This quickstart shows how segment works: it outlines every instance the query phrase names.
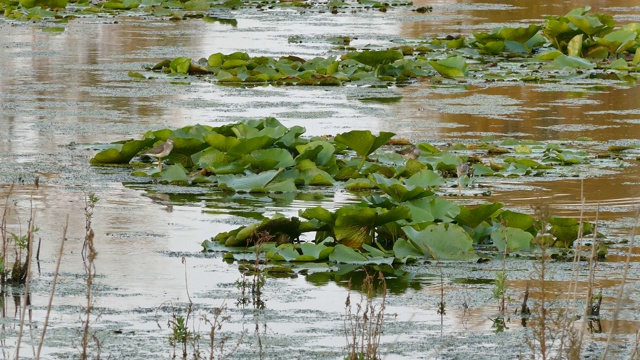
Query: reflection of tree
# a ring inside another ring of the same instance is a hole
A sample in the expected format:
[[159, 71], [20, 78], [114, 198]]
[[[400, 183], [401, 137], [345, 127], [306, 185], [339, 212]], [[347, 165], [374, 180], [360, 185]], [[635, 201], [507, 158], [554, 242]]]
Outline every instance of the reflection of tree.
[[[517, 6], [505, 6], [505, 1], [435, 0], [413, 0], [414, 6], [433, 6], [433, 13], [440, 16], [426, 16], [419, 14], [413, 14], [422, 21], [400, 22], [402, 38], [422, 38], [425, 34], [429, 35], [448, 34], [459, 34], [461, 29], [473, 29], [472, 31], [489, 30], [497, 24], [525, 22], [525, 24], [540, 23], [547, 16], [561, 16], [576, 8], [582, 8], [586, 5], [584, 1], [574, 0], [563, 1], [517, 2]], [[588, 3], [592, 8], [590, 13], [606, 13], [614, 15], [611, 1], [605, 0], [596, 0]], [[615, 5], [622, 13], [625, 8], [630, 9], [638, 5], [636, 0], [616, 0]]]
[[263, 267], [266, 263], [261, 256], [261, 244], [271, 242], [272, 238], [267, 232], [255, 233], [255, 239], [253, 240], [255, 252], [255, 258], [252, 265], [248, 263], [240, 266], [239, 269], [242, 274], [241, 278], [235, 282], [239, 291], [239, 295], [235, 305], [244, 310], [249, 304], [255, 309], [262, 310], [266, 308], [266, 304], [262, 297], [263, 289], [266, 282], [266, 275]]
[[[107, 24], [70, 22], [63, 35], [53, 36], [34, 28], [31, 32], [15, 32], [9, 37], [11, 46], [0, 46], [0, 55], [3, 70], [0, 85], [0, 102], [5, 103], [17, 103], [16, 112], [19, 116], [2, 116], [0, 124], [7, 125], [5, 134], [12, 139], [28, 138], [31, 148], [40, 148], [51, 143], [51, 133], [39, 131], [32, 126], [21, 125], [29, 118], [37, 122], [45, 122], [43, 128], [62, 122], [63, 127], [86, 123], [95, 126], [89, 133], [93, 138], [102, 126], [112, 126], [116, 117], [138, 118], [141, 123], [151, 124], [161, 118], [179, 118], [177, 110], [161, 105], [163, 100], [158, 96], [152, 97], [153, 93], [138, 91], [139, 83], [126, 79], [117, 83], [128, 70], [138, 71], [140, 67], [134, 55], [158, 44], [158, 37], [145, 35], [159, 32], [152, 22], [118, 18], [118, 26]], [[181, 37], [165, 37], [161, 44], [166, 47], [179, 46], [185, 39]], [[88, 141], [78, 137], [73, 140], [77, 142]], [[195, 36], [191, 41], [197, 42], [199, 38]], [[127, 62], [132, 63], [129, 70], [126, 66]], [[59, 126], [52, 131], [62, 131]], [[0, 41], [0, 45], [10, 42]], [[109, 122], [103, 121], [108, 116]], [[120, 65], [125, 62], [125, 68]]]
[[[364, 266], [352, 265], [340, 265], [336, 271], [316, 272], [306, 275], [306, 280], [311, 283], [317, 286], [322, 286], [332, 281], [338, 285], [346, 288], [351, 283], [351, 289], [360, 289], [364, 283], [368, 273], [374, 273], [380, 271], [385, 277], [386, 287], [391, 293], [398, 294], [404, 293], [407, 289], [420, 290], [422, 287], [418, 281], [413, 280], [413, 274], [409, 272], [394, 268], [388, 265], [368, 265]], [[373, 288], [376, 290], [383, 285], [380, 281], [373, 281]]]
[[[536, 139], [541, 141], [585, 137], [597, 140], [609, 140], [627, 139], [631, 127], [638, 125], [621, 125], [616, 121], [627, 119], [636, 112], [636, 100], [640, 95], [640, 88], [623, 88], [603, 87], [597, 91], [593, 90], [595, 83], [578, 86], [560, 86], [551, 84], [493, 85], [482, 88], [478, 87], [464, 88], [454, 94], [437, 94], [429, 92], [430, 84], [418, 84], [414, 86], [397, 89], [405, 96], [399, 103], [390, 105], [393, 112], [397, 114], [398, 122], [387, 124], [385, 130], [398, 132], [426, 130], [420, 135], [429, 138], [476, 138], [484, 134], [500, 136], [516, 136]], [[481, 100], [485, 103], [476, 103]]]
[[[598, 85], [598, 79], [589, 79], [581, 83], [561, 79], [547, 84], [503, 83], [488, 83], [485, 87], [462, 84], [443, 93], [422, 78], [419, 84], [396, 89], [404, 100], [390, 105], [398, 120], [385, 124], [382, 130], [393, 131], [402, 136], [403, 132], [418, 133], [428, 138], [475, 137], [489, 135], [519, 136], [541, 140], [587, 137], [597, 140], [607, 140], [628, 139], [629, 127], [634, 127], [637, 133], [638, 126], [619, 126], [611, 120], [628, 119], [622, 112], [636, 111], [636, 100], [640, 95], [640, 90], [636, 87], [624, 89]], [[434, 4], [434, 12], [442, 14], [437, 19], [430, 17], [420, 17], [418, 21], [400, 23], [400, 36], [408, 38], [437, 37], [446, 34], [458, 34], [462, 28], [466, 37], [477, 31], [489, 31], [498, 24], [512, 24], [516, 26], [542, 23], [545, 17], [551, 15], [561, 16], [574, 9], [585, 6], [582, 2], [572, 0], [563, 3], [541, 4], [507, 7], [485, 3], [473, 5], [473, 1], [440, 0]], [[615, 15], [607, 1], [601, 0], [593, 3], [591, 13], [606, 13]], [[621, 0], [615, 3], [622, 9], [626, 6], [636, 6], [635, 1]], [[480, 97], [487, 99], [485, 103], [477, 104], [469, 99]], [[419, 7], [423, 1], [419, 0], [413, 4]], [[502, 103], [503, 99], [510, 99], [511, 103]], [[612, 81], [619, 81], [618, 76], [614, 75]], [[603, 129], [601, 125], [614, 125]], [[440, 100], [442, 104], [430, 105]], [[625, 23], [618, 20], [618, 26]]]

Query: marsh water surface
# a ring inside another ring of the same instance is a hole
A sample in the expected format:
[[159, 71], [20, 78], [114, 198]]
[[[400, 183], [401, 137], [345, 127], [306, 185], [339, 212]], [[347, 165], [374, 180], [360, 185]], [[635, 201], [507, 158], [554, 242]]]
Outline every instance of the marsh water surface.
[[[570, 80], [548, 84], [512, 82], [439, 86], [423, 81], [400, 87], [228, 87], [194, 79], [174, 85], [164, 80], [138, 81], [126, 75], [169, 57], [188, 56], [197, 59], [218, 52], [245, 51], [253, 55], [314, 57], [337, 53], [326, 39], [333, 36], [351, 36], [353, 45], [390, 44], [397, 39], [467, 34], [507, 23], [539, 23], [545, 15], [561, 15], [582, 4], [572, 1], [539, 1], [532, 5], [515, 5], [498, 1], [434, 1], [414, 4], [434, 6], [432, 13], [420, 14], [399, 8], [383, 13], [373, 10], [339, 13], [285, 9], [236, 11], [237, 27], [195, 19], [179, 21], [137, 16], [81, 17], [68, 22], [61, 33], [45, 31], [38, 25], [0, 20], [0, 196], [4, 200], [12, 183], [10, 231], [24, 231], [30, 205], [34, 206], [41, 244], [39, 271], [33, 276], [31, 300], [34, 324], [42, 321], [65, 216], [70, 219], [59, 283], [45, 348], [51, 359], [78, 354], [79, 305], [84, 303], [83, 266], [80, 251], [84, 237], [84, 196], [91, 191], [99, 197], [93, 217], [97, 248], [96, 313], [101, 316], [94, 326], [101, 341], [101, 354], [115, 358], [153, 358], [170, 355], [167, 322], [173, 313], [184, 310], [188, 288], [198, 316], [226, 303], [231, 320], [221, 330], [241, 344], [234, 358], [257, 358], [262, 350], [265, 358], [340, 358], [344, 353], [343, 313], [347, 293], [345, 276], [323, 281], [301, 275], [293, 279], [268, 279], [263, 291], [264, 309], [235, 305], [240, 295], [238, 265], [225, 263], [218, 254], [200, 254], [202, 240], [250, 221], [234, 213], [244, 212], [297, 214], [298, 209], [320, 205], [332, 209], [358, 198], [342, 191], [317, 191], [289, 196], [238, 195], [231, 200], [216, 194], [190, 194], [188, 189], [169, 186], [136, 186], [128, 168], [89, 166], [96, 149], [84, 145], [141, 137], [148, 129], [173, 128], [196, 124], [217, 125], [272, 116], [288, 126], [305, 126], [308, 135], [334, 134], [354, 129], [390, 131], [413, 142], [471, 142], [487, 136], [553, 141], [578, 141], [588, 147], [605, 150], [611, 145], [640, 146], [640, 88], [635, 82]], [[390, 285], [382, 353], [387, 358], [512, 358], [528, 351], [524, 344], [525, 333], [517, 320], [504, 332], [496, 334], [491, 324], [498, 307], [491, 294], [496, 271], [503, 265], [491, 262], [483, 264], [442, 264], [446, 291], [447, 315], [439, 317], [440, 273], [430, 263], [413, 267], [416, 277]], [[598, 214], [607, 235], [617, 239], [629, 236], [640, 201], [640, 167], [637, 163], [603, 174], [579, 173], [568, 179], [505, 180], [493, 185], [490, 199], [527, 212], [533, 202], [545, 202], [562, 215], [578, 216], [584, 195], [589, 221]], [[620, 251], [613, 250], [596, 275], [604, 292], [603, 313], [611, 314], [622, 268]], [[638, 328], [637, 295], [626, 301], [615, 350], [625, 355]], [[640, 22], [640, 10], [635, 1], [616, 0], [592, 3], [595, 12], [611, 13], [619, 23]], [[8, 294], [21, 289], [9, 289], [3, 301], [3, 351], [11, 358], [17, 330], [15, 310]], [[524, 260], [509, 260], [514, 294], [522, 292], [532, 267]], [[600, 353], [604, 334], [589, 334], [587, 352]], [[556, 264], [553, 276], [561, 288], [570, 265]], [[360, 98], [401, 97], [395, 102], [359, 101]], [[31, 357], [31, 338], [24, 341], [21, 356]], [[636, 257], [630, 279], [639, 277]], [[304, 40], [300, 43], [288, 41], [294, 34]], [[628, 286], [636, 290], [640, 283], [634, 279]]]

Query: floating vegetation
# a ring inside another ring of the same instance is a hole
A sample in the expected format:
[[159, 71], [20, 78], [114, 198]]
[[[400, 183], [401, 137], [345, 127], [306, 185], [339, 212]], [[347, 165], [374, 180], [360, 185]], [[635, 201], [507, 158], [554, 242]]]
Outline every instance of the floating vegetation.
[[[191, 75], [222, 84], [252, 84], [269, 83], [279, 85], [328, 85], [384, 83], [405, 83], [427, 77], [437, 82], [447, 78], [493, 82], [498, 81], [557, 81], [568, 76], [589, 79], [610, 79], [612, 75], [618, 80], [636, 82], [640, 64], [640, 23], [631, 23], [616, 29], [615, 23], [610, 15], [588, 14], [590, 7], [576, 9], [561, 17], [548, 17], [543, 25], [530, 25], [526, 27], [498, 27], [488, 33], [480, 32], [468, 37], [461, 36], [422, 40], [406, 41], [403, 45], [381, 50], [348, 51], [341, 56], [317, 57], [308, 59], [292, 56], [276, 58], [251, 56], [242, 52], [227, 54], [215, 53], [196, 62], [184, 57], [161, 61], [149, 69], [177, 76]], [[348, 45], [348, 36], [329, 40]], [[301, 42], [300, 38], [290, 38], [289, 42]]]
[[148, 132], [139, 140], [128, 140], [110, 144], [91, 159], [91, 164], [128, 164], [146, 150], [169, 139], [173, 140], [173, 151], [165, 158], [174, 164], [163, 171], [142, 168], [139, 161], [134, 162], [134, 175], [157, 178], [160, 182], [189, 184], [212, 183], [221, 190], [231, 192], [289, 192], [305, 186], [329, 186], [339, 183], [351, 190], [375, 188], [392, 193], [396, 201], [414, 198], [416, 186], [436, 192], [445, 184], [472, 187], [476, 178], [489, 176], [504, 177], [539, 176], [552, 177], [574, 177], [577, 173], [599, 168], [613, 170], [625, 165], [623, 160], [633, 160], [633, 148], [612, 148], [619, 156], [615, 159], [609, 159], [583, 149], [566, 147], [560, 144], [525, 140], [485, 138], [476, 144], [452, 144], [441, 148], [425, 142], [415, 145], [387, 145], [407, 143], [393, 138], [393, 133], [385, 132], [375, 135], [367, 130], [354, 130], [331, 137], [303, 137], [305, 129], [300, 126], [286, 127], [273, 117], [260, 120], [253, 120], [216, 127], [201, 125], [187, 126], [176, 130], [164, 129]]
[[[269, 258], [282, 261], [330, 261], [354, 264], [387, 264], [422, 257], [441, 259], [476, 259], [475, 245], [491, 245], [503, 252], [530, 251], [539, 236], [557, 246], [568, 247], [582, 234], [590, 232], [590, 226], [572, 219], [550, 218], [548, 228], [539, 229], [533, 216], [504, 210], [501, 203], [490, 203], [474, 207], [467, 207], [441, 197], [449, 186], [469, 194], [479, 178], [533, 176], [566, 177], [595, 168], [617, 169], [633, 158], [633, 149], [618, 149], [623, 158], [601, 159], [585, 150], [568, 148], [558, 144], [507, 139], [482, 142], [474, 145], [455, 144], [443, 149], [427, 143], [408, 146], [408, 153], [399, 145], [391, 145], [393, 133], [385, 132], [375, 135], [369, 131], [355, 130], [329, 137], [303, 138], [305, 128], [298, 126], [286, 127], [273, 117], [214, 127], [201, 125], [189, 126], [175, 130], [163, 129], [146, 133], [142, 139], [116, 143], [91, 158], [91, 164], [128, 164], [147, 149], [168, 139], [173, 139], [173, 151], [167, 157], [172, 164], [162, 171], [138, 161], [133, 162], [135, 176], [151, 177], [164, 184], [201, 186], [232, 195], [239, 193], [291, 193], [310, 187], [341, 187], [364, 194], [361, 203], [344, 206], [333, 212], [320, 207], [303, 210], [295, 217], [276, 216], [216, 236], [202, 244], [205, 250], [215, 249], [217, 243], [230, 247], [253, 246], [258, 233], [263, 240], [267, 236], [272, 247], [261, 245]], [[315, 233], [314, 241], [300, 244], [300, 237], [306, 233]]]
[[140, 0], [109, 0], [96, 3], [86, 0], [73, 1], [63, 0], [0, 0], [0, 10], [6, 18], [14, 20], [29, 21], [55, 21], [61, 19], [71, 19], [81, 16], [102, 16], [107, 15], [116, 16], [121, 14], [129, 16], [151, 16], [176, 20], [184, 20], [192, 18], [200, 18], [208, 22], [217, 22], [237, 27], [237, 20], [229, 18], [220, 18], [207, 16], [212, 10], [232, 10], [253, 8], [266, 10], [276, 8], [301, 8], [307, 10], [316, 9], [321, 12], [357, 11], [375, 10], [385, 12], [396, 7], [410, 8], [416, 12], [423, 13], [431, 11], [429, 7], [416, 8], [411, 1], [402, 0], [380, 1], [363, 0], [343, 2], [344, 1], [319, 2], [302, 0], [298, 1], [284, 0]]
[[[424, 191], [416, 199], [395, 202], [389, 194], [373, 194], [364, 198], [361, 203], [344, 206], [333, 212], [317, 207], [300, 211], [299, 217], [286, 218], [279, 214], [270, 219], [218, 234], [210, 240], [205, 240], [202, 244], [204, 251], [220, 251], [220, 245], [233, 248], [242, 247], [250, 252], [257, 234], [269, 234], [269, 242], [260, 245], [267, 258], [274, 261], [297, 262], [329, 261], [337, 264], [366, 265], [390, 265], [423, 258], [439, 260], [475, 260], [479, 258], [475, 246], [493, 247], [496, 253], [502, 254], [531, 252], [540, 244], [568, 249], [580, 237], [591, 233], [593, 226], [573, 219], [551, 216], [546, 227], [531, 215], [502, 209], [504, 204], [494, 202], [472, 207], [463, 206]], [[300, 235], [312, 232], [315, 236], [312, 241], [300, 242]]]

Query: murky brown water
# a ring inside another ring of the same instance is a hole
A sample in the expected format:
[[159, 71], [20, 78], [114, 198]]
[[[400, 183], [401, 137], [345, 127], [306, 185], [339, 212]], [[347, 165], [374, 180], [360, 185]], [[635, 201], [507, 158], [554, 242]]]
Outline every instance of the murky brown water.
[[[49, 353], [54, 354], [70, 335], [57, 335], [56, 330], [77, 324], [77, 306], [83, 303], [81, 246], [84, 234], [83, 193], [95, 192], [100, 199], [92, 219], [99, 253], [97, 305], [101, 312], [105, 351], [115, 358], [149, 358], [153, 352], [167, 354], [167, 308], [157, 320], [153, 310], [170, 301], [177, 304], [186, 302], [185, 277], [181, 256], [186, 254], [189, 292], [200, 309], [227, 303], [235, 321], [225, 328], [239, 333], [243, 324], [266, 323], [270, 358], [282, 358], [283, 349], [297, 355], [312, 351], [319, 358], [339, 358], [344, 338], [341, 330], [345, 288], [332, 283], [319, 287], [303, 278], [270, 280], [264, 292], [269, 313], [256, 320], [235, 308], [237, 268], [212, 257], [196, 256], [202, 240], [247, 221], [230, 215], [211, 214], [206, 208], [216, 204], [215, 197], [184, 203], [123, 186], [129, 170], [89, 167], [88, 160], [94, 153], [69, 144], [104, 142], [139, 137], [149, 129], [200, 124], [221, 124], [247, 118], [276, 117], [286, 125], [305, 125], [308, 135], [333, 134], [351, 129], [394, 132], [413, 141], [467, 141], [489, 135], [544, 140], [591, 138], [593, 146], [604, 149], [611, 144], [640, 145], [640, 86], [616, 83], [607, 86], [579, 83], [549, 85], [515, 83], [441, 87], [423, 83], [392, 89], [367, 89], [344, 87], [335, 89], [262, 87], [247, 89], [224, 87], [194, 80], [190, 85], [169, 85], [165, 82], [131, 80], [126, 74], [166, 58], [180, 56], [205, 57], [214, 52], [246, 51], [253, 55], [325, 56], [331, 52], [331, 45], [319, 40], [290, 45], [287, 37], [298, 34], [311, 41], [344, 34], [352, 37], [354, 47], [372, 43], [386, 44], [389, 39], [468, 33], [508, 22], [538, 23], [547, 14], [561, 15], [582, 4], [576, 1], [539, 1], [534, 5], [510, 5], [497, 1], [433, 1], [434, 12], [422, 15], [396, 10], [384, 14], [373, 11], [363, 14], [298, 13], [289, 11], [239, 13], [237, 28], [194, 20], [177, 22], [124, 17], [75, 19], [66, 24], [64, 34], [46, 34], [35, 25], [0, 23], [0, 198], [4, 199], [10, 182], [19, 182], [12, 195], [10, 231], [24, 230], [32, 198], [42, 241], [41, 272], [34, 277], [34, 319], [42, 318], [65, 215], [71, 216], [60, 287]], [[489, 297], [491, 285], [449, 286], [448, 302], [450, 309], [442, 324], [435, 311], [438, 291], [431, 280], [421, 279], [414, 288], [389, 298], [389, 306], [398, 316], [382, 342], [414, 345], [414, 350], [385, 346], [389, 358], [431, 358], [443, 352], [454, 359], [469, 354], [442, 333], [461, 339], [475, 336], [480, 343], [497, 345], [487, 314], [495, 314], [495, 303]], [[577, 216], [584, 193], [587, 215], [592, 221], [597, 210], [615, 234], [628, 234], [632, 217], [640, 202], [640, 168], [637, 164], [604, 176], [497, 186], [492, 198], [524, 210], [537, 201], [549, 204], [561, 214]], [[248, 199], [247, 208], [262, 208], [269, 215], [277, 211], [296, 213], [298, 208], [320, 205], [332, 207], [353, 199], [347, 195], [319, 196], [311, 203], [300, 200]], [[595, 11], [614, 13], [619, 23], [640, 22], [640, 10], [634, 0], [592, 2]], [[362, 102], [353, 99], [390, 93], [404, 98], [390, 105]], [[614, 253], [599, 272], [619, 277], [621, 253]], [[638, 319], [628, 319], [615, 331], [632, 335], [637, 329]], [[618, 280], [612, 279], [600, 282], [610, 299]], [[249, 340], [244, 355], [255, 357], [255, 341]], [[436, 351], [417, 339], [422, 336], [437, 344]], [[469, 313], [462, 311], [460, 293], [472, 308]], [[135, 331], [136, 335], [115, 336], [113, 330]], [[447, 278], [464, 277], [453, 269], [446, 269]], [[147, 343], [138, 350], [123, 351], [141, 341]], [[281, 337], [298, 339], [299, 344], [282, 343]], [[39, 174], [41, 187], [29, 186]], [[437, 274], [430, 266], [417, 272]], [[495, 269], [480, 267], [476, 270], [493, 274]], [[158, 331], [155, 319], [165, 327]]]

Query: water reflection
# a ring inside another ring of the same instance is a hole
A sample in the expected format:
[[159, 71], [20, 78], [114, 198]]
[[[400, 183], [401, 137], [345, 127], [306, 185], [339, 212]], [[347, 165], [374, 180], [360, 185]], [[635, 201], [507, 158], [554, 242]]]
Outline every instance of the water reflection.
[[419, 290], [422, 288], [422, 283], [414, 279], [415, 274], [402, 270], [398, 267], [393, 269], [391, 266], [362, 266], [340, 265], [335, 269], [328, 271], [314, 271], [304, 276], [306, 281], [316, 286], [324, 286], [332, 282], [339, 286], [344, 287], [357, 292], [366, 292], [363, 288], [364, 280], [369, 276], [373, 276], [377, 279], [379, 270], [384, 274], [384, 285], [379, 280], [373, 281], [370, 291], [376, 292], [384, 286], [391, 294], [404, 294], [408, 289]]
[[417, 6], [433, 6], [433, 13], [425, 15], [417, 14], [412, 15], [420, 20], [409, 22], [403, 22], [401, 32], [405, 37], [418, 38], [435, 34], [466, 34], [475, 31], [486, 31], [503, 24], [524, 23], [522, 24], [541, 23], [546, 16], [561, 16], [576, 8], [582, 8], [587, 5], [592, 7], [591, 13], [607, 13], [613, 15], [618, 24], [624, 24], [630, 22], [637, 22], [637, 2], [633, 0], [624, 0], [610, 1], [604, 0], [592, 1], [587, 4], [582, 1], [571, 0], [557, 1], [540, 1], [535, 3], [507, 2], [501, 0], [475, 1], [441, 0], [430, 1], [426, 0], [417, 0], [413, 2]]
[[[599, 141], [627, 140], [633, 142], [638, 141], [631, 134], [640, 133], [640, 124], [637, 120], [638, 114], [636, 100], [640, 95], [640, 87], [611, 87], [596, 90], [590, 85], [566, 86], [559, 88], [555, 85], [513, 84], [478, 86], [465, 86], [445, 91], [440, 87], [424, 84], [397, 89], [397, 91], [404, 96], [402, 100], [390, 106], [399, 121], [388, 125], [387, 129], [419, 136], [425, 139], [450, 138], [476, 138], [490, 135], [515, 136], [538, 140], [576, 139], [584, 137]], [[435, 123], [436, 132], [426, 131], [419, 134], [412, 133], [422, 122]], [[565, 92], [570, 88], [574, 92]]]

